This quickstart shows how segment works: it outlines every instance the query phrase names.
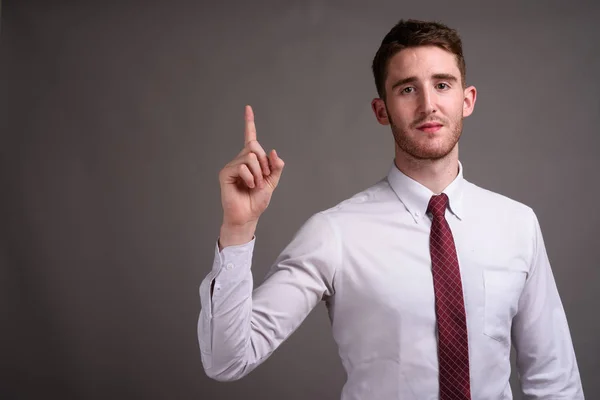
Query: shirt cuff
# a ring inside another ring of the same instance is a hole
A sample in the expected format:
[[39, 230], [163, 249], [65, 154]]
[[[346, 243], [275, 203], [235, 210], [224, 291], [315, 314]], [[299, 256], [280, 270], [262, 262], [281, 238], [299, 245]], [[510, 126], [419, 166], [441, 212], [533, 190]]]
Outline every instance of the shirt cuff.
[[223, 274], [230, 275], [230, 274], [239, 275], [241, 270], [250, 269], [256, 237], [253, 236], [252, 240], [244, 244], [228, 246], [219, 251], [219, 243], [218, 238], [215, 247], [215, 254], [213, 268], [213, 272], [215, 275], [222, 271]]

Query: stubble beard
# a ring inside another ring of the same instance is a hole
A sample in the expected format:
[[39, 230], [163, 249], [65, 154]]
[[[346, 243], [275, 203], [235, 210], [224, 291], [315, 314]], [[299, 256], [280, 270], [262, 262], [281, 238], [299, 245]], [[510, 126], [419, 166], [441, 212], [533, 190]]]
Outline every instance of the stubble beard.
[[[434, 148], [429, 146], [425, 146], [408, 136], [407, 132], [395, 125], [391, 118], [389, 118], [392, 132], [397, 146], [412, 159], [420, 161], [424, 160], [435, 161], [444, 158], [450, 154], [455, 147], [461, 137], [463, 125], [463, 118], [461, 116], [453, 120], [454, 124], [450, 125], [444, 121], [444, 129], [451, 128], [450, 135], [444, 139], [443, 144]], [[418, 121], [410, 125], [413, 127], [418, 126], [424, 122]], [[429, 135], [423, 132], [422, 135]], [[431, 120], [429, 118], [425, 120]]]

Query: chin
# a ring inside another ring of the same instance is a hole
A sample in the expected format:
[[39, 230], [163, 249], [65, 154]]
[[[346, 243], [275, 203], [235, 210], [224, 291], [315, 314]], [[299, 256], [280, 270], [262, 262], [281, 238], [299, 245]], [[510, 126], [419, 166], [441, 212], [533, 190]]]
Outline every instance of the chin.
[[458, 138], [453, 137], [450, 132], [447, 131], [448, 127], [444, 126], [443, 130], [430, 134], [420, 131], [403, 131], [396, 128], [392, 129], [396, 143], [402, 152], [415, 159], [422, 160], [435, 160], [442, 159], [449, 155], [456, 146], [458, 142]]
[[413, 157], [417, 159], [430, 160], [434, 160], [441, 159], [449, 155], [452, 151], [456, 145], [450, 145], [447, 144], [439, 146], [409, 146], [409, 148], [402, 149], [407, 153]]

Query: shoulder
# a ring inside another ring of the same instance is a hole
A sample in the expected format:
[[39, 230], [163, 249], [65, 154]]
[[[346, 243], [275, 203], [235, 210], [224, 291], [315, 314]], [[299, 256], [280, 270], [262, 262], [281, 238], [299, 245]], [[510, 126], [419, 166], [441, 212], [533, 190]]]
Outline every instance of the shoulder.
[[529, 205], [503, 194], [498, 193], [488, 189], [483, 188], [472, 183], [466, 181], [464, 195], [464, 204], [465, 212], [478, 223], [484, 222], [488, 223], [495, 228], [497, 232], [503, 232], [508, 234], [520, 243], [528, 243], [534, 247], [541, 234], [541, 230], [538, 218], [533, 208]]
[[465, 180], [464, 200], [468, 209], [477, 212], [505, 216], [511, 216], [514, 218], [520, 219], [524, 217], [529, 218], [535, 217], [535, 214], [531, 206], [508, 196], [482, 187]]
[[311, 234], [318, 234], [322, 236], [334, 233], [340, 236], [346, 227], [354, 225], [358, 221], [367, 219], [372, 220], [376, 215], [388, 212], [387, 208], [391, 205], [397, 205], [398, 200], [386, 178], [382, 178], [371, 186], [353, 194], [332, 206], [312, 214], [304, 224], [304, 230], [310, 229]]
[[341, 215], [345, 215], [363, 212], [379, 206], [384, 203], [396, 198], [387, 178], [383, 178], [369, 187], [343, 200], [331, 207], [320, 212], [331, 217], [335, 217]]

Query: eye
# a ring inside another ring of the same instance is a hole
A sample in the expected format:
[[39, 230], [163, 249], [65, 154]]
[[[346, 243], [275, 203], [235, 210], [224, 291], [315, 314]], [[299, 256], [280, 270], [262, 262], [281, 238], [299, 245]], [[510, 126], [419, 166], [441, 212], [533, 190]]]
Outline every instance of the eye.
[[408, 87], [404, 88], [401, 92], [402, 94], [406, 94], [411, 93], [414, 91], [414, 87]]
[[438, 83], [436, 86], [437, 88], [441, 90], [445, 90], [449, 88], [449, 85], [446, 83]]

